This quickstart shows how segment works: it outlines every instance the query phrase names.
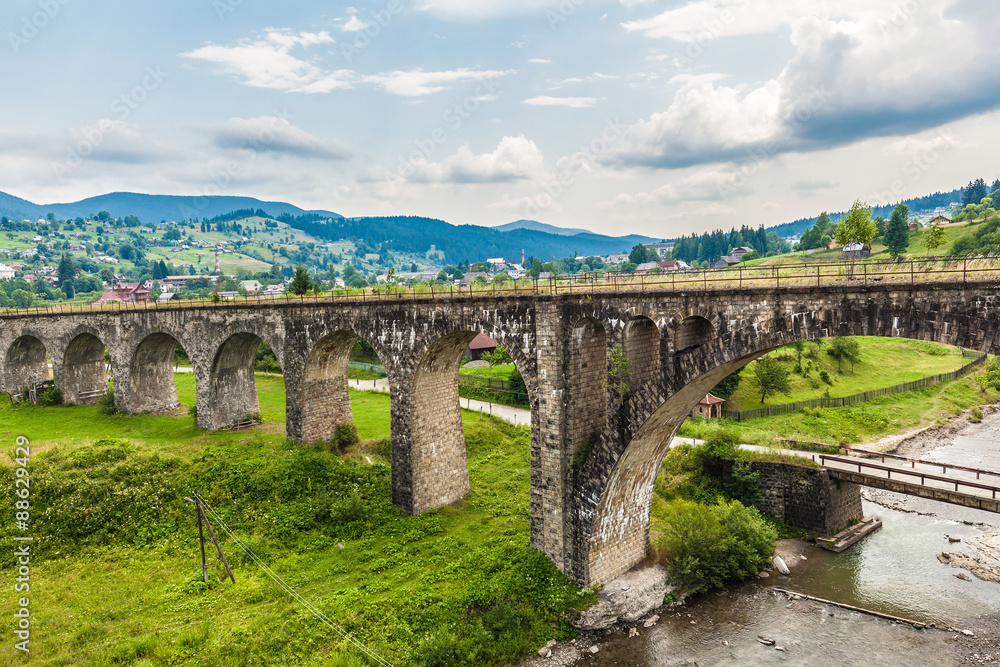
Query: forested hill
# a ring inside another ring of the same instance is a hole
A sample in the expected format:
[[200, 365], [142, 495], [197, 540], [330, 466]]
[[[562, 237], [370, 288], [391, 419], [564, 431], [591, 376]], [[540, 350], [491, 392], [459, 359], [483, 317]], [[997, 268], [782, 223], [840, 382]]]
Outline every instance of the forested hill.
[[440, 220], [415, 216], [369, 217], [328, 220], [309, 220], [309, 215], [292, 220], [282, 216], [283, 221], [320, 239], [331, 240], [346, 238], [362, 240], [368, 245], [375, 247], [384, 243], [391, 250], [409, 253], [426, 253], [432, 246], [444, 252], [447, 262], [475, 261], [489, 257], [502, 257], [510, 261], [520, 261], [522, 252], [546, 261], [571, 256], [605, 255], [616, 252], [627, 252], [636, 243], [650, 243], [658, 240], [638, 235], [615, 237], [586, 233], [567, 236], [526, 229], [503, 231], [471, 225], [453, 225]]
[[[902, 200], [895, 204], [873, 207], [871, 217], [880, 216], [887, 220], [891, 215], [893, 210], [898, 203], [906, 204], [911, 213], [936, 209], [962, 200], [963, 189], [959, 188], [948, 192], [936, 192], [930, 195]], [[767, 227], [767, 231], [773, 231], [782, 237], [801, 235], [805, 231], [814, 226], [818, 217], [806, 218], [783, 224]], [[839, 220], [846, 212], [830, 212], [830, 218], [834, 221]]]

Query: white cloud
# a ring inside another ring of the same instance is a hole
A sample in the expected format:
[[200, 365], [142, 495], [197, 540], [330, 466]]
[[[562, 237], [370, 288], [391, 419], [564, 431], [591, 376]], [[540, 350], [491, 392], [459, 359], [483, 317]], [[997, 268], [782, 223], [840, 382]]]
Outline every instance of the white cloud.
[[351, 14], [342, 27], [342, 32], [358, 32], [363, 30], [370, 24], [358, 18], [355, 14]]
[[418, 10], [425, 11], [441, 18], [456, 20], [484, 20], [503, 16], [518, 15], [533, 13], [541, 13], [548, 9], [555, 9], [569, 0], [414, 0], [414, 4]]
[[538, 64], [552, 64], [552, 60], [541, 58], [532, 58], [528, 60], [529, 63]]
[[411, 183], [496, 183], [532, 179], [542, 175], [544, 166], [544, 158], [541, 151], [533, 141], [520, 135], [503, 137], [494, 151], [483, 154], [474, 154], [468, 144], [461, 146], [456, 152], [439, 163], [428, 162], [424, 157], [411, 160], [404, 176]]
[[573, 108], [585, 108], [594, 106], [596, 99], [592, 97], [564, 97], [538, 96], [524, 100], [525, 104], [540, 106], [561, 106]]
[[657, 207], [671, 205], [689, 201], [716, 201], [722, 199], [725, 185], [729, 182], [732, 176], [731, 171], [717, 170], [702, 170], [671, 183], [665, 184], [651, 191], [632, 194], [622, 193], [610, 200], [599, 204], [600, 208], [624, 207]]
[[364, 77], [364, 81], [378, 85], [391, 94], [408, 97], [428, 95], [445, 90], [453, 84], [469, 81], [483, 81], [487, 89], [491, 90], [496, 84], [491, 83], [492, 79], [503, 77], [512, 72], [495, 70], [471, 70], [464, 68], [448, 71], [426, 72], [419, 68], [414, 70], [388, 72]]
[[354, 154], [350, 147], [337, 141], [319, 138], [292, 125], [288, 120], [275, 116], [260, 116], [251, 119], [233, 118], [221, 124], [207, 129], [217, 147], [227, 149], [284, 155], [308, 159], [341, 160], [349, 158]]
[[305, 32], [295, 33], [283, 30], [271, 30], [263, 38], [252, 41], [245, 40], [234, 46], [226, 46], [210, 44], [179, 55], [183, 57], [217, 64], [223, 72], [238, 78], [244, 85], [305, 93], [322, 93], [341, 88], [350, 88], [355, 78], [354, 73], [348, 70], [328, 71], [314, 64], [291, 55], [290, 51], [296, 47], [305, 47], [335, 43], [329, 32], [311, 33]]
[[628, 146], [619, 157], [628, 163], [670, 168], [701, 163], [747, 159], [750, 154], [774, 154], [848, 144], [869, 137], [907, 134], [1000, 107], [1000, 71], [995, 67], [1000, 51], [993, 29], [998, 20], [991, 9], [977, 0], [923, 0], [919, 11], [907, 15], [902, 9], [858, 0], [764, 0], [751, 6], [743, 0], [699, 0], [649, 19], [622, 24], [629, 30], [642, 30], [646, 36], [693, 42], [710, 25], [715, 38], [785, 29], [795, 53], [776, 78], [756, 84], [723, 84], [721, 74], [674, 78], [680, 86], [667, 109], [633, 125], [628, 134]]

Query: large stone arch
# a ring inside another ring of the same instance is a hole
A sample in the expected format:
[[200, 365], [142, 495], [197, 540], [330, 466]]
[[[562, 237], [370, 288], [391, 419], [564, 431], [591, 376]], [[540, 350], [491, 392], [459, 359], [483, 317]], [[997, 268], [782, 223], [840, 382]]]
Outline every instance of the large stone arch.
[[984, 313], [982, 318], [971, 317], [960, 309], [953, 314], [943, 302], [894, 299], [881, 301], [845, 298], [822, 309], [791, 307], [770, 310], [769, 315], [735, 320], [731, 329], [720, 325], [718, 318], [701, 317], [674, 346], [674, 364], [663, 372], [659, 382], [646, 385], [628, 399], [612, 420], [618, 428], [608, 428], [577, 476], [573, 490], [577, 557], [569, 574], [580, 584], [598, 585], [639, 563], [648, 552], [649, 516], [656, 475], [672, 439], [694, 405], [723, 378], [766, 353], [795, 341], [838, 336], [875, 336], [919, 339], [996, 353], [1000, 339], [996, 313]]
[[349, 356], [358, 335], [350, 330], [340, 329], [328, 333], [318, 340], [309, 351], [302, 374], [301, 393], [301, 439], [306, 442], [329, 439], [333, 436], [339, 424], [353, 422], [347, 375]]
[[[139, 343], [132, 354], [128, 372], [129, 384], [127, 392], [116, 383], [115, 389], [116, 405], [123, 406], [124, 412], [137, 413], [158, 412], [178, 407], [179, 403], [174, 374], [174, 353], [178, 344], [184, 344], [175, 336], [162, 330], [145, 336]], [[196, 358], [191, 358], [197, 385], [199, 378], [199, 370]]]
[[47, 349], [41, 338], [27, 331], [15, 338], [7, 349], [4, 356], [4, 386], [9, 393], [18, 393], [23, 387], [46, 381], [51, 377], [47, 359]]
[[[256, 333], [246, 330], [237, 330], [227, 337], [219, 346], [214, 356], [203, 396], [199, 396], [197, 418], [199, 427], [213, 430], [232, 426], [247, 417], [259, 415], [260, 410], [255, 378], [254, 364], [257, 351], [264, 339]], [[268, 341], [280, 365], [282, 364], [281, 351]]]
[[109, 389], [109, 378], [105, 358], [106, 345], [96, 331], [87, 330], [79, 333], [72, 338], [64, 351], [60, 373], [60, 385], [65, 402], [83, 405], [95, 404], [102, 393]]

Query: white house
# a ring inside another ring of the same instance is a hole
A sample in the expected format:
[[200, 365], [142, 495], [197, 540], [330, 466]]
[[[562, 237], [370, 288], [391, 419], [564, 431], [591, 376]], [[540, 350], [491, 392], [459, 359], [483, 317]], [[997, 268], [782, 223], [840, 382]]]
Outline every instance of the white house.
[[14, 269], [4, 264], [0, 263], [0, 280], [13, 280], [15, 276], [15, 273]]

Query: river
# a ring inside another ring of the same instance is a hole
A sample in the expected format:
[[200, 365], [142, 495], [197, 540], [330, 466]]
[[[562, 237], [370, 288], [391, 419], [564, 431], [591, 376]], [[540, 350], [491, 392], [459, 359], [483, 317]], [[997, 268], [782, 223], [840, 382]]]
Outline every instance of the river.
[[[1000, 515], [886, 492], [865, 489], [864, 514], [882, 519], [884, 528], [840, 555], [809, 546], [788, 577], [776, 575], [702, 596], [679, 608], [662, 613], [658, 624], [629, 639], [622, 631], [606, 637], [596, 655], [588, 654], [575, 665], [633, 665], [641, 667], [684, 665], [914, 665], [925, 666], [1000, 663], [997, 641], [1000, 613], [1000, 585], [970, 576], [969, 582], [956, 576], [964, 572], [936, 559], [939, 552], [975, 553], [968, 541], [997, 531]], [[941, 442], [922, 442], [922, 458], [1000, 471], [1000, 418], [994, 416], [978, 425], [968, 425], [956, 436], [946, 435]], [[772, 586], [930, 624], [974, 630], [976, 638], [934, 628], [921, 629], [832, 606], [774, 593]], [[758, 642], [759, 635], [776, 640], [773, 646]]]

